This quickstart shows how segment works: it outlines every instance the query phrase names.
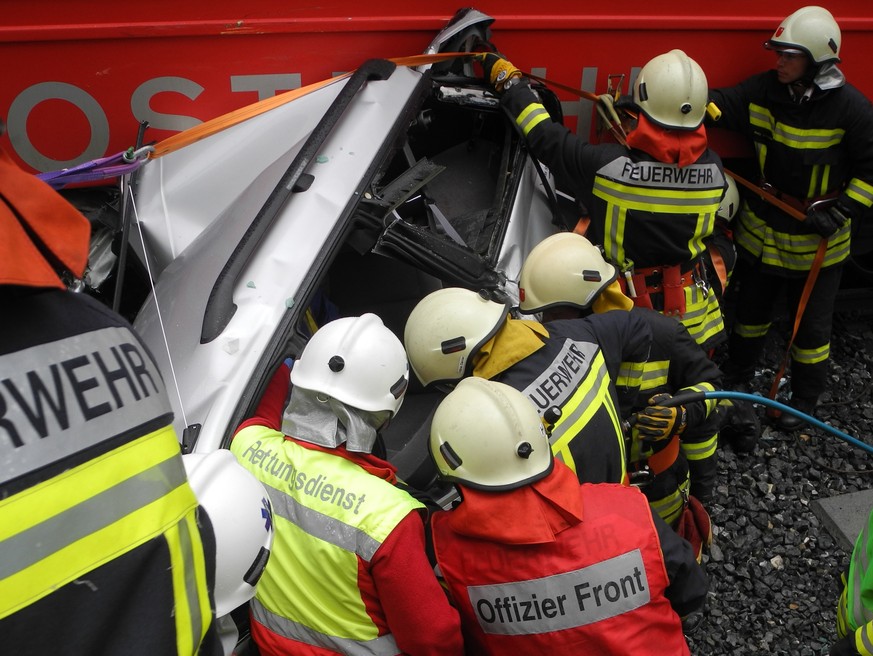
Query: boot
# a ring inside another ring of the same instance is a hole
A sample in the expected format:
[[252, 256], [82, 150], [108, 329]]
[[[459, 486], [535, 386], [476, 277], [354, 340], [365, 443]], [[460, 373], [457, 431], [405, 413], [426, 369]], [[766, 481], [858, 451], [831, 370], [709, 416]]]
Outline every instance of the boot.
[[736, 453], [748, 453], [754, 451], [761, 434], [761, 422], [753, 405], [750, 401], [735, 399], [724, 399], [719, 404], [719, 409], [726, 411], [726, 418], [720, 429], [719, 434], [720, 441], [728, 444]]
[[[798, 429], [808, 422], [803, 419], [790, 413], [782, 412], [777, 423], [777, 427], [784, 431], [793, 431]], [[813, 415], [818, 402], [818, 398], [810, 398], [799, 397], [792, 398], [789, 405], [794, 409], [811, 416]]]

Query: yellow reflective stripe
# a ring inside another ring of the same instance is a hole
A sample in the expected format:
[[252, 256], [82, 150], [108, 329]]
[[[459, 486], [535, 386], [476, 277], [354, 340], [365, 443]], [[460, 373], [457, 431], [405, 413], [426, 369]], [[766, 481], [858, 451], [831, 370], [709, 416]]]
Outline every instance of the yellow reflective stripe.
[[525, 136], [537, 125], [544, 120], [550, 118], [548, 113], [542, 104], [536, 103], [532, 103], [521, 112], [516, 119], [516, 123], [521, 127], [522, 131]]
[[666, 522], [672, 526], [679, 518], [685, 506], [685, 500], [690, 484], [687, 476], [679, 485], [677, 489], [663, 498], [649, 501], [650, 507]]
[[644, 377], [646, 376], [645, 369], [648, 363], [642, 362], [625, 361], [620, 363], [619, 371], [616, 381], [616, 385], [635, 389], [642, 389]]
[[765, 336], [771, 325], [771, 323], [759, 324], [756, 325], [744, 324], [737, 322], [734, 326], [734, 333], [743, 338], [750, 339], [759, 338]]
[[870, 623], [858, 628], [855, 633], [855, 644], [858, 651], [861, 656], [869, 656], [873, 655], [873, 623]]
[[830, 129], [805, 129], [797, 128], [775, 120], [772, 114], [767, 108], [754, 104], [750, 104], [749, 109], [750, 124], [754, 126], [767, 129], [775, 142], [783, 144], [791, 148], [823, 150], [840, 144], [846, 131], [840, 128]]
[[857, 178], [852, 178], [849, 183], [846, 189], [846, 194], [852, 199], [866, 207], [873, 207], [873, 186]]
[[692, 190], [661, 189], [648, 187], [637, 187], [606, 179], [598, 175], [595, 179], [593, 194], [609, 203], [613, 203], [628, 209], [656, 213], [685, 214], [716, 214], [720, 201], [720, 192], [712, 189]]
[[610, 379], [607, 372], [602, 351], [598, 350], [597, 354], [592, 360], [589, 373], [570, 399], [562, 407], [562, 416], [555, 425], [553, 431], [552, 451], [555, 456], [559, 458], [576, 473], [576, 466], [569, 449], [570, 442], [577, 437], [597, 411], [605, 407], [612, 422], [621, 452], [622, 479], [626, 470], [625, 465], [626, 457], [621, 422], [609, 391]]
[[[639, 387], [641, 391], [649, 390], [666, 385], [668, 380], [669, 360], [662, 360], [658, 361], [650, 361], [643, 363], [641, 381]], [[623, 367], [627, 363], [622, 363]]]
[[764, 170], [767, 153], [767, 146], [764, 144], [755, 141], [755, 148], [758, 161], [759, 168], [760, 172]]
[[804, 364], [814, 364], [828, 360], [830, 344], [826, 343], [825, 345], [811, 349], [804, 349], [799, 347], [793, 343], [790, 350], [792, 359], [796, 362]]
[[813, 198], [818, 195], [816, 185], [818, 178], [820, 169], [820, 165], [816, 164], [812, 166], [809, 183], [806, 195], [806, 198]]
[[623, 245], [623, 237], [626, 225], [626, 216], [627, 208], [613, 203], [608, 203], [605, 214], [604, 245], [604, 252], [606, 259], [614, 262], [625, 263], [625, 251]]
[[[740, 227], [734, 234], [736, 243], [760, 259], [765, 265], [796, 271], [808, 271], [812, 265], [821, 237], [816, 234], [791, 234], [774, 230], [752, 212], [744, 211], [740, 217]], [[848, 257], [850, 248], [851, 220], [828, 239], [828, 246], [822, 266], [827, 267], [843, 261]]]
[[829, 186], [829, 178], [832, 167], [829, 165], [825, 165], [822, 175], [822, 179], [821, 184], [819, 190], [817, 194], [814, 194], [817, 196], [826, 194]]
[[[680, 391], [688, 390], [694, 392], [707, 392], [714, 391], [715, 387], [709, 382], [704, 382], [693, 385], [684, 387]], [[714, 410], [718, 402], [716, 399], [710, 399], [704, 399], [705, 413], [705, 417], [708, 417], [710, 413]]]
[[709, 438], [703, 441], [694, 443], [680, 442], [680, 447], [682, 452], [688, 460], [699, 461], [714, 456], [717, 450], [718, 434], [717, 432]]
[[842, 638], [849, 633], [847, 602], [847, 586], [844, 585], [843, 589], [839, 598], [837, 610], [837, 634], [838, 638]]
[[174, 430], [169, 425], [0, 502], [0, 616], [4, 617], [40, 599], [59, 587], [160, 535], [198, 505], [187, 483]]
[[[685, 316], [680, 320], [692, 337], [698, 344], [702, 344], [724, 331], [724, 323], [720, 308], [714, 294], [710, 294], [703, 307], [701, 314], [705, 315], [703, 321], [697, 321], [698, 312], [686, 312]], [[699, 291], [697, 287], [687, 287], [686, 292], [686, 299], [693, 298]]]
[[204, 636], [210, 620], [212, 612], [207, 590], [206, 565], [203, 551], [203, 547], [195, 517], [195, 511], [191, 511], [184, 519], [168, 530], [165, 534], [169, 548], [173, 589], [175, 602], [174, 615], [176, 627], [177, 650], [179, 654], [195, 654]]

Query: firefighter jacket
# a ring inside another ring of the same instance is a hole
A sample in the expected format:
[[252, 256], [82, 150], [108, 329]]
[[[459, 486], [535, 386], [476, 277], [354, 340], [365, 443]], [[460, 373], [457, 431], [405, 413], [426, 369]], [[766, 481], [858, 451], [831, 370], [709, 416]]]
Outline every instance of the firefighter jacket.
[[[275, 535], [270, 557], [251, 603], [252, 635], [264, 656], [294, 653], [311, 655], [342, 654], [393, 655], [398, 654], [461, 654], [461, 637], [456, 613], [450, 607], [429, 565], [424, 548], [423, 525], [419, 512], [425, 507], [394, 484], [396, 472], [388, 463], [368, 454], [354, 454], [341, 447], [331, 450], [287, 437], [279, 429], [288, 376], [288, 367], [279, 368], [254, 418], [244, 423], [232, 439], [231, 452], [267, 487], [273, 508]], [[406, 540], [404, 531], [417, 529], [418, 542]], [[388, 602], [405, 606], [390, 616]], [[377, 561], [388, 574], [379, 579], [376, 573]]]
[[609, 484], [578, 484], [567, 468], [557, 461], [551, 473], [535, 483], [507, 492], [485, 492], [459, 486], [463, 500], [454, 510], [435, 513], [431, 519], [433, 546], [439, 572], [461, 614], [468, 654], [595, 654], [604, 655], [689, 654], [679, 618], [703, 605], [708, 584], [687, 543], [653, 515], [644, 498], [635, 488]]
[[873, 656], [873, 568], [869, 565], [873, 559], [873, 513], [871, 513], [855, 543], [844, 588], [840, 597], [837, 610], [837, 635], [841, 638], [854, 632], [855, 646], [860, 656]]
[[6, 654], [172, 654], [221, 653], [214, 629], [210, 596], [215, 548], [211, 527], [188, 484], [163, 380], [153, 359], [128, 323], [92, 298], [55, 288], [1, 286], [0, 295], [4, 318], [0, 323], [0, 417], [0, 570], [0, 633]]
[[[500, 372], [489, 366], [490, 371], [482, 375], [486, 367], [479, 361], [473, 373], [507, 384], [523, 392], [534, 404], [541, 416], [556, 406], [562, 412], [550, 436], [553, 453], [576, 473], [580, 482], [623, 482], [626, 471], [626, 451], [620, 411], [621, 405], [616, 385], [621, 385], [624, 394], [635, 397], [651, 344], [651, 334], [648, 325], [636, 315], [621, 310], [583, 318], [550, 322], [544, 336], [539, 337], [543, 346]], [[500, 358], [502, 345], [499, 339], [488, 359]]]
[[[674, 396], [682, 392], [702, 392], [713, 391], [720, 387], [722, 372], [692, 338], [682, 324], [651, 310], [634, 307], [631, 312], [638, 315], [649, 324], [652, 335], [652, 345], [648, 359], [644, 366], [639, 391], [629, 407], [622, 408], [622, 416], [626, 417], [646, 407], [653, 396], [664, 393]], [[694, 479], [695, 470], [707, 478], [715, 475], [717, 440], [717, 418], [714, 414], [717, 404], [716, 400], [702, 400], [686, 404], [686, 427], [680, 437], [653, 443], [634, 440], [631, 445], [628, 458], [632, 469], [639, 469], [657, 454], [677, 454], [670, 459], [687, 459]], [[661, 517], [672, 525], [684, 507], [683, 490], [660, 489], [655, 483], [643, 490]], [[660, 462], [652, 469], [664, 471], [670, 463]]]
[[[545, 163], [557, 179], [558, 186], [582, 201], [590, 213], [590, 223], [586, 235], [593, 243], [602, 245], [605, 257], [618, 266], [626, 277], [637, 271], [644, 271], [654, 293], [674, 283], [657, 277], [667, 266], [675, 266], [684, 297], [681, 310], [665, 306], [661, 296], [654, 298], [651, 306], [660, 311], [675, 312], [698, 343], [709, 349], [724, 340], [724, 325], [717, 299], [709, 290], [699, 260], [706, 247], [704, 241], [713, 233], [716, 214], [726, 184], [720, 159], [715, 152], [705, 148], [696, 161], [686, 166], [659, 161], [647, 152], [613, 143], [587, 144], [560, 124], [553, 121], [528, 84], [516, 84], [504, 94], [501, 101], [515, 119], [535, 157]], [[635, 290], [642, 298], [646, 282], [642, 281]]]
[[[735, 87], [711, 90], [711, 96], [722, 112], [718, 127], [742, 133], [752, 141], [762, 183], [773, 186], [775, 194], [802, 204], [823, 197], [835, 198], [857, 222], [873, 204], [873, 111], [868, 100], [851, 84], [824, 91], [816, 87], [809, 99], [801, 103], [794, 102], [786, 85], [779, 82], [774, 70], [750, 77]], [[807, 230], [801, 222], [759, 198], [749, 196], [732, 224], [740, 257], [760, 261], [766, 271], [787, 277], [802, 277], [811, 267], [821, 236]], [[850, 222], [829, 238], [823, 268], [842, 263], [850, 253]]]

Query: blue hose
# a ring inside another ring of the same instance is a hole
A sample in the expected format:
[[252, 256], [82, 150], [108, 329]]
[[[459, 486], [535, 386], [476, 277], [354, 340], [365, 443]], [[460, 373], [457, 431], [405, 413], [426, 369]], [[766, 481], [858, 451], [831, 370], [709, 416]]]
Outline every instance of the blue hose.
[[729, 399], [744, 400], [756, 404], [760, 404], [771, 407], [798, 417], [812, 425], [828, 432], [848, 443], [873, 455], [873, 447], [809, 415], [777, 401], [762, 396], [739, 392], [722, 390], [724, 391], [683, 392], [672, 397], [665, 405], [678, 405], [706, 399]]

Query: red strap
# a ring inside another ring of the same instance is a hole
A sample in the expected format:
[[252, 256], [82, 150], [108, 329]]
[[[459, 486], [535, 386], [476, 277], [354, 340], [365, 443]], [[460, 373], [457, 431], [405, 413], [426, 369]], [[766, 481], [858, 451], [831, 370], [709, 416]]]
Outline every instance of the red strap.
[[[779, 384], [790, 357], [790, 351], [797, 333], [802, 317], [822, 264], [827, 247], [827, 238], [823, 237], [821, 239], [803, 289], [799, 302], [791, 336], [788, 342], [785, 355], [773, 381], [768, 397], [774, 401], [778, 390]], [[781, 415], [781, 411], [774, 408], [768, 408], [767, 412], [770, 417], [777, 418]]]
[[688, 285], [693, 276], [692, 272], [688, 272], [684, 274], [687, 278], [688, 282], [683, 280], [680, 265], [676, 265], [663, 268], [664, 311], [664, 315], [684, 317], [686, 308], [684, 287]]

